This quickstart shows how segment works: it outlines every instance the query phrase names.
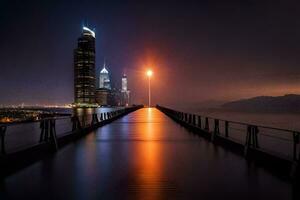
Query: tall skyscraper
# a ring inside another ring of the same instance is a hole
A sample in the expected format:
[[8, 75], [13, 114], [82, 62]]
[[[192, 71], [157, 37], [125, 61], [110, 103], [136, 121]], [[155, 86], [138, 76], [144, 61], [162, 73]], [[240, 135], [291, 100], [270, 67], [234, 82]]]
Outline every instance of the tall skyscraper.
[[109, 74], [108, 70], [105, 68], [107, 67], [105, 61], [103, 67], [103, 68], [100, 73], [99, 80], [99, 87], [100, 89], [103, 88], [111, 90], [111, 86]]
[[121, 104], [125, 106], [128, 106], [129, 104], [129, 99], [130, 101], [129, 97], [130, 91], [128, 89], [127, 83], [128, 85], [128, 83], [126, 74], [123, 74], [122, 79], [122, 83], [121, 96], [122, 94], [121, 99]]
[[74, 51], [74, 89], [75, 105], [78, 107], [91, 107], [96, 106], [95, 101], [96, 78], [95, 75], [95, 32], [87, 27], [83, 27], [81, 37], [78, 38], [78, 47]]

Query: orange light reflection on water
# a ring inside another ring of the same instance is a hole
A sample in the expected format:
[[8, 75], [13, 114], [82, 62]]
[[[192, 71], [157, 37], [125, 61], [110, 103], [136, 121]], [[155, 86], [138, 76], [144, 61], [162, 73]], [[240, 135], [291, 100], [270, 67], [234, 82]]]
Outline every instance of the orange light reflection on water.
[[138, 190], [138, 196], [142, 199], [161, 199], [162, 179], [162, 174], [160, 166], [162, 162], [162, 157], [160, 156], [161, 146], [159, 139], [162, 130], [160, 124], [154, 122], [161, 120], [158, 118], [163, 115], [158, 115], [158, 111], [153, 108], [149, 108], [144, 110], [144, 112], [147, 112], [147, 119], [147, 123], [138, 123], [137, 130], [141, 136], [140, 136], [144, 142], [140, 142], [137, 146], [137, 154], [136, 163], [138, 166], [137, 179], [136, 186]]

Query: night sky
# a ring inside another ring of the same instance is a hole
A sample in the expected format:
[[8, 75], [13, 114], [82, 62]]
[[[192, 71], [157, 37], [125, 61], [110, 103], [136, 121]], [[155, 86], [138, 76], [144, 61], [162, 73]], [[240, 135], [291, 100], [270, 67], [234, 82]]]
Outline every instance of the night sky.
[[0, 35], [1, 39], [0, 50], [0, 104], [64, 104], [73, 102], [73, 50], [76, 46], [84, 21], [96, 30], [96, 64], [98, 73], [103, 64], [104, 57], [107, 60], [114, 84], [119, 88], [122, 72], [127, 73], [134, 103], [147, 103], [147, 80], [145, 76], [145, 70], [150, 67], [154, 70], [153, 85], [153, 103], [168, 105], [190, 104], [210, 100], [224, 101], [261, 95], [282, 95], [288, 93], [300, 93], [300, 2], [287, 0], [229, 1], [201, 1], [173, 3], [177, 1], [149, 1], [145, 4], [141, 1], [61, 1], [52, 0], [46, 1], [0, 0]]

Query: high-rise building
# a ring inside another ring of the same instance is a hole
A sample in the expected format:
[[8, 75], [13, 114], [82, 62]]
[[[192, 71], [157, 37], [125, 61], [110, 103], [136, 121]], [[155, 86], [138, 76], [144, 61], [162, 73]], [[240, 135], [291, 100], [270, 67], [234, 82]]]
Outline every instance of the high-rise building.
[[122, 79], [122, 91], [127, 91], [127, 78], [126, 74], [123, 74]]
[[128, 84], [127, 79], [127, 77], [125, 73], [122, 77], [122, 82], [121, 97], [121, 105], [128, 106], [130, 102], [128, 101], [130, 100], [129, 97], [130, 91], [128, 89], [127, 82]]
[[95, 32], [87, 27], [83, 27], [81, 36], [78, 39], [78, 45], [74, 52], [74, 88], [75, 106], [80, 107], [92, 107], [96, 106], [95, 99], [96, 80], [95, 73]]
[[104, 63], [103, 68], [100, 72], [99, 81], [99, 87], [100, 89], [103, 88], [111, 90], [111, 86], [109, 74], [108, 70], [105, 68], [107, 67], [105, 61]]
[[109, 105], [110, 101], [109, 103], [109, 99], [110, 93], [111, 91], [105, 88], [100, 88], [96, 90], [96, 102], [97, 102], [99, 106], [105, 106]]

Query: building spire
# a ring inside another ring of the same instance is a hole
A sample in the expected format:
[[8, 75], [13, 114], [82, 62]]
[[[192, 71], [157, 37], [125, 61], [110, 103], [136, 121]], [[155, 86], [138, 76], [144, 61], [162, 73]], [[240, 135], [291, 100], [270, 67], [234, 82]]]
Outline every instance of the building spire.
[[106, 59], [104, 59], [104, 62], [103, 67], [100, 73], [107, 73], [108, 75], [108, 70], [105, 68], [107, 67], [106, 63]]

